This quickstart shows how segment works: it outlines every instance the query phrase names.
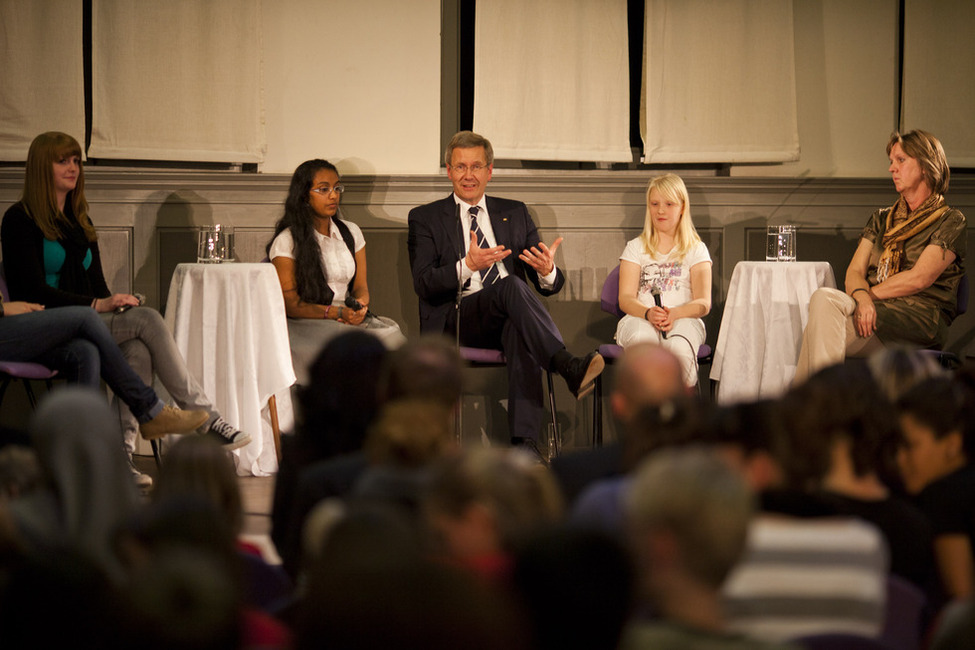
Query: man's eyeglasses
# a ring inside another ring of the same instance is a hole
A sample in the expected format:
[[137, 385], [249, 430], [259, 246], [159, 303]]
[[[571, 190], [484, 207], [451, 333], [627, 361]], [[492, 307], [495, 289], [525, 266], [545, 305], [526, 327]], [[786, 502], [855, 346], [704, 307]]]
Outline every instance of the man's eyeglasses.
[[476, 174], [488, 168], [486, 165], [476, 164], [469, 166], [465, 164], [461, 164], [459, 165], [453, 165], [451, 166], [454, 171], [462, 175], [466, 175], [468, 172]]
[[342, 185], [337, 185], [333, 187], [326, 186], [322, 187], [312, 188], [311, 191], [319, 194], [323, 196], [328, 196], [332, 191], [340, 195], [345, 191], [345, 187]]

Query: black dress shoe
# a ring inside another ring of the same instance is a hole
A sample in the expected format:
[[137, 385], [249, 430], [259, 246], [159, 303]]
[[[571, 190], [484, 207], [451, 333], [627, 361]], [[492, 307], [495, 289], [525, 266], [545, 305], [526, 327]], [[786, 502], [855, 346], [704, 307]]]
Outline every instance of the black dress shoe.
[[604, 359], [596, 350], [583, 357], [579, 358], [573, 358], [568, 364], [563, 374], [569, 389], [578, 401], [594, 390], [594, 381], [603, 371], [605, 364]]

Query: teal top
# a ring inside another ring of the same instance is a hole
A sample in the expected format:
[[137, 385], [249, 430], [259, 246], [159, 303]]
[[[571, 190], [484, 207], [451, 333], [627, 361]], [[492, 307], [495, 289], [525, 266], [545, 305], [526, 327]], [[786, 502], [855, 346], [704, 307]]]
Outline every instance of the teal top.
[[[43, 239], [43, 261], [45, 276], [45, 281], [48, 286], [55, 288], [59, 287], [60, 273], [64, 263], [66, 255], [65, 249], [60, 242], [51, 240]], [[90, 267], [92, 259], [92, 253], [89, 247], [83, 261], [83, 265], [86, 270]]]

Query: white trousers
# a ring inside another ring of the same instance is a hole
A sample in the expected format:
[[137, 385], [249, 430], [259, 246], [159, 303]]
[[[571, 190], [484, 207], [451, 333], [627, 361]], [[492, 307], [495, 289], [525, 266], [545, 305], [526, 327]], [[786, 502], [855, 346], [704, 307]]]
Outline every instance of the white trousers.
[[827, 288], [820, 288], [813, 293], [810, 299], [808, 321], [804, 331], [793, 384], [800, 384], [820, 369], [843, 362], [848, 357], [866, 357], [884, 347], [875, 334], [865, 338], [859, 336], [856, 331], [853, 317], [856, 307], [856, 301], [844, 292], [837, 289]]
[[698, 383], [698, 371], [697, 354], [706, 337], [706, 332], [703, 320], [696, 318], [682, 318], [675, 321], [673, 328], [664, 339], [660, 332], [650, 323], [643, 319], [625, 314], [618, 324], [616, 335], [616, 342], [624, 348], [639, 343], [646, 342], [659, 344], [675, 355], [679, 360], [685, 385], [691, 387]]

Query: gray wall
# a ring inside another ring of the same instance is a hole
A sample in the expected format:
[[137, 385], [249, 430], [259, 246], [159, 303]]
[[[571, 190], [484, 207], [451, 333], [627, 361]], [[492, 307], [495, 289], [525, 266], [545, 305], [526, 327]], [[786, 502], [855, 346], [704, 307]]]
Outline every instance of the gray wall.
[[[88, 169], [86, 185], [93, 218], [101, 236], [102, 254], [110, 287], [116, 291], [139, 291], [162, 310], [175, 264], [195, 260], [195, 227], [213, 222], [236, 226], [238, 259], [247, 262], [259, 261], [281, 210], [289, 178], [285, 175], [183, 172], [112, 172]], [[874, 209], [890, 204], [895, 198], [889, 179], [777, 179], [717, 178], [686, 175], [693, 218], [714, 259], [714, 301], [707, 321], [709, 342], [716, 342], [725, 295], [736, 262], [764, 259], [764, 230], [768, 223], [793, 223], [799, 226], [798, 255], [801, 260], [829, 260], [840, 283], [864, 222]], [[616, 319], [600, 311], [598, 301], [601, 285], [627, 241], [642, 230], [647, 172], [611, 171], [587, 172], [496, 170], [489, 193], [526, 201], [546, 241], [561, 235], [565, 240], [557, 255], [568, 279], [564, 292], [546, 301], [571, 351], [582, 352], [612, 340]], [[421, 176], [344, 176], [343, 215], [361, 225], [368, 243], [369, 279], [374, 309], [399, 321], [409, 337], [418, 333], [417, 300], [412, 289], [406, 247], [406, 219], [411, 207], [448, 195], [451, 186], [444, 175]], [[479, 371], [471, 376], [489, 395], [470, 399], [465, 410], [465, 436], [482, 427], [502, 438], [505, 418], [497, 401], [505, 397], [502, 371]], [[557, 381], [559, 412], [568, 445], [587, 444], [592, 401], [574, 402], [561, 381]], [[975, 178], [953, 178], [948, 202], [970, 215], [975, 214]], [[952, 325], [949, 348], [966, 355], [975, 337], [975, 314], [966, 314]], [[22, 170], [0, 169], [0, 210], [5, 210], [21, 194]], [[614, 436], [613, 426], [607, 423], [607, 437]], [[612, 387], [612, 371], [608, 372], [607, 389]]]

